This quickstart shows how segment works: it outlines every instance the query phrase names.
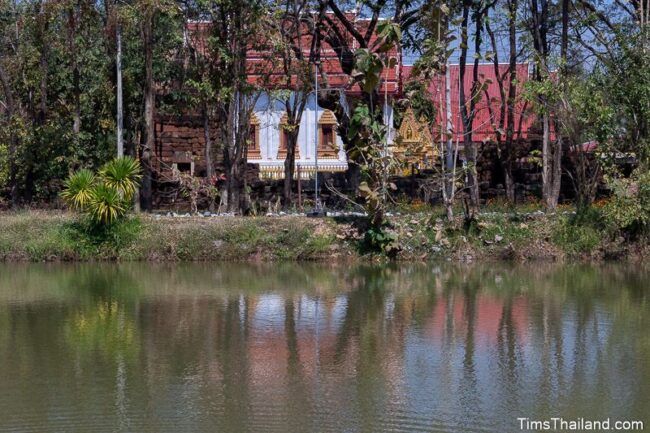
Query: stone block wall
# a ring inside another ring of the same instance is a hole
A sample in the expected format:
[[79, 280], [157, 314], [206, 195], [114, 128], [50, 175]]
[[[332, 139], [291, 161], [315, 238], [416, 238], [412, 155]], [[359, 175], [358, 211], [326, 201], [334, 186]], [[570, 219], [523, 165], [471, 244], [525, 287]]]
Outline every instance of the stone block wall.
[[[194, 161], [194, 173], [199, 176], [204, 176], [206, 170], [205, 157], [205, 142], [202, 121], [199, 116], [185, 115], [181, 116], [160, 116], [156, 125], [155, 152], [158, 173], [164, 176], [171, 174], [172, 165], [179, 162], [184, 163], [186, 159]], [[211, 132], [213, 144], [213, 160], [216, 168], [222, 163], [222, 154], [217, 145], [217, 125], [211, 125]]]

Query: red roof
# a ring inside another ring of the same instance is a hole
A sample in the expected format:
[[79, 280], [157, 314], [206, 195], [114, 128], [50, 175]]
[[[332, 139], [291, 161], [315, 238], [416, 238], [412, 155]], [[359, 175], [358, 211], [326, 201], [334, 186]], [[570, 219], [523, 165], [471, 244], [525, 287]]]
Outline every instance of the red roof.
[[[485, 86], [476, 105], [472, 131], [472, 139], [476, 142], [496, 140], [495, 129], [502, 128], [505, 137], [505, 118], [502, 127], [500, 113], [501, 99], [498, 82], [493, 64], [479, 64], [478, 70], [479, 79]], [[449, 67], [451, 98], [451, 108], [453, 139], [463, 142], [463, 128], [459, 102], [460, 88], [460, 66], [456, 64]], [[515, 105], [515, 138], [527, 139], [536, 120], [536, 118], [529, 105], [519, 96]], [[446, 119], [445, 79], [445, 75], [438, 75], [432, 81], [429, 88], [438, 109], [438, 114], [436, 124], [441, 125]], [[517, 95], [521, 95], [524, 84], [530, 79], [528, 63], [521, 63], [516, 66], [517, 78]], [[465, 95], [468, 101], [471, 94], [474, 66], [467, 65], [464, 80]], [[509, 81], [509, 65], [501, 63], [498, 67], [499, 74], [504, 78], [504, 84], [506, 95]], [[406, 81], [411, 74], [412, 66], [403, 66], [403, 73]], [[441, 134], [438, 129], [437, 134]], [[521, 131], [520, 136], [517, 131]]]
[[[248, 76], [249, 83], [254, 84], [285, 86], [286, 80], [283, 70], [282, 60], [273, 54], [270, 50], [250, 48], [247, 62]], [[350, 76], [344, 73], [337, 53], [333, 47], [324, 40], [321, 45], [320, 58], [320, 63], [326, 76], [328, 88], [344, 89], [351, 93], [358, 93], [361, 89], [356, 85], [350, 88]], [[208, 40], [210, 22], [189, 22], [187, 25], [189, 42], [200, 52], [206, 55], [209, 54]], [[395, 67], [386, 69], [382, 75], [381, 92], [387, 91], [391, 94], [397, 93], [399, 89], [399, 75], [400, 71], [399, 62], [401, 56], [398, 49], [394, 48], [388, 52], [387, 56], [396, 58], [398, 62]], [[304, 58], [308, 58], [313, 36], [305, 27], [300, 44]], [[341, 24], [339, 31], [353, 52], [360, 46], [353, 36]], [[354, 20], [354, 15], [348, 14], [351, 21], [355, 21], [356, 27], [363, 35], [370, 21], [363, 19]], [[373, 47], [378, 38], [375, 32], [370, 37], [368, 46]], [[295, 77], [292, 77], [292, 85], [295, 84]], [[331, 17], [336, 20], [333, 14]]]

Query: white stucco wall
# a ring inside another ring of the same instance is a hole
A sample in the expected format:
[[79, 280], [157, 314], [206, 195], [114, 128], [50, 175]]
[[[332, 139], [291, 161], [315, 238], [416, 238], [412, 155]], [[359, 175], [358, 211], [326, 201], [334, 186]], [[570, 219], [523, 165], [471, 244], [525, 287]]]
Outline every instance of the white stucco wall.
[[[260, 146], [261, 160], [250, 161], [257, 163], [283, 162], [277, 158], [280, 141], [280, 122], [285, 111], [284, 103], [272, 98], [267, 94], [263, 94], [257, 101], [254, 111], [259, 121], [260, 133]], [[302, 116], [298, 136], [298, 144], [300, 148], [300, 158], [296, 161], [313, 162], [315, 153], [315, 134], [318, 129], [318, 121], [325, 110], [321, 107], [317, 107], [317, 120], [315, 116], [316, 105], [315, 98], [311, 95]], [[338, 161], [345, 162], [346, 157], [341, 138], [337, 132], [336, 139], [339, 149]]]

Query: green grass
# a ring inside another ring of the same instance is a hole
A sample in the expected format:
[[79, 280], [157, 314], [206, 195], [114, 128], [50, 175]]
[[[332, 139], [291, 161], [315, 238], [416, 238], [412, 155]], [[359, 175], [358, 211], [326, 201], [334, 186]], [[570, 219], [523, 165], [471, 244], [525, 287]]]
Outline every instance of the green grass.
[[[77, 214], [31, 211], [0, 213], [0, 261], [55, 261], [72, 260], [81, 261], [104, 260], [135, 261], [261, 261], [328, 260], [366, 257], [372, 261], [382, 255], [366, 253], [357, 247], [363, 238], [350, 219], [318, 219], [294, 216], [271, 218], [265, 217], [179, 218], [157, 217], [145, 215], [131, 216], [107, 228], [95, 227]], [[401, 260], [458, 259], [470, 257], [474, 260], [551, 258], [583, 258], [622, 257], [621, 250], [643, 255], [649, 249], [638, 243], [635, 248], [616, 246], [600, 214], [596, 211], [575, 216], [561, 214], [545, 215], [529, 215], [519, 208], [512, 212], [481, 213], [469, 230], [463, 226], [461, 214], [452, 224], [440, 216], [437, 208], [390, 217], [389, 232], [397, 237], [401, 250], [397, 257]]]
[[126, 218], [108, 227], [98, 227], [80, 217], [70, 214], [38, 212], [6, 213], [0, 217], [0, 260], [48, 261], [53, 260], [145, 260], [178, 261], [205, 260], [313, 260], [327, 258], [336, 239], [334, 224], [328, 221], [303, 218], [231, 218], [209, 219], [198, 218], [178, 219], [164, 218], [158, 219], [148, 216]]

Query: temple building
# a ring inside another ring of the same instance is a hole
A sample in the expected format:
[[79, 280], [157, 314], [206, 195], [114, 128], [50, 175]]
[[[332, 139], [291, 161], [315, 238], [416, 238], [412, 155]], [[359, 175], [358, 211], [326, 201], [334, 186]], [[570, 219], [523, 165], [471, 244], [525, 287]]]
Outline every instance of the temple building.
[[[436, 76], [428, 86], [438, 113], [434, 124], [429, 124], [409, 109], [402, 113], [400, 123], [396, 125], [393, 111], [397, 101], [404, 97], [402, 90], [411, 73], [411, 66], [403, 64], [401, 51], [394, 50], [386, 54], [398, 60], [394, 66], [386, 70], [379, 85], [381, 100], [376, 103], [382, 107], [385, 122], [389, 125], [387, 148], [401, 160], [406, 170], [430, 168], [437, 163], [442, 142], [448, 140], [447, 125], [451, 125], [451, 139], [462, 144], [464, 132], [460, 114], [459, 94], [460, 82], [459, 65], [449, 65], [449, 74]], [[347, 170], [348, 164], [343, 140], [339, 132], [338, 120], [333, 112], [317, 105], [314, 94], [310, 94], [300, 121], [296, 151], [295, 176], [305, 179], [313, 177], [314, 172], [342, 172]], [[203, 125], [198, 115], [185, 114], [174, 116], [157, 116], [155, 158], [157, 171], [163, 174], [172, 170], [191, 173], [197, 176], [205, 176], [205, 137]], [[257, 169], [255, 176], [261, 179], [283, 179], [286, 153], [286, 130], [287, 116], [283, 102], [273, 96], [270, 90], [258, 98], [251, 116], [251, 135], [248, 151], [248, 163]], [[477, 100], [472, 129], [471, 141], [481, 143], [495, 142], [498, 131], [503, 131], [504, 119], [500, 118], [501, 90], [498, 85], [499, 77], [507, 88], [508, 65], [480, 64], [478, 74], [484, 86], [484, 95]], [[350, 76], [344, 73], [337, 52], [326, 44], [322, 45], [320, 60], [322, 72], [327, 75], [328, 90], [341, 89], [341, 100], [344, 105], [348, 97], [361, 93], [357, 85], [349, 86]], [[515, 109], [515, 141], [519, 143], [539, 139], [535, 132], [536, 119], [525, 102], [518, 100]], [[194, 35], [191, 43], [203, 50], [209, 23], [189, 23], [189, 34]], [[517, 67], [517, 85], [520, 90], [530, 76], [531, 66], [521, 62]], [[249, 61], [251, 65], [259, 65], [269, 55], [262, 52], [251, 52]], [[464, 88], [468, 94], [472, 87], [473, 65], [467, 65]], [[445, 90], [448, 85], [451, 95], [451, 105], [447, 107]], [[305, 36], [304, 46], [310, 46], [309, 36]], [[217, 165], [221, 152], [214, 150]], [[359, 19], [356, 24], [363, 26], [365, 20]], [[250, 74], [249, 80], [256, 80], [255, 74]]]
[[[342, 140], [337, 131], [337, 119], [331, 111], [316, 106], [314, 98], [310, 97], [301, 118], [296, 147], [296, 175], [305, 178], [311, 177], [315, 171], [317, 162], [319, 171], [326, 172], [338, 172], [347, 170], [347, 160]], [[260, 178], [279, 179], [284, 176], [284, 163], [287, 152], [286, 144], [287, 140], [287, 131], [284, 127], [287, 123], [287, 116], [282, 104], [274, 101], [267, 95], [262, 95], [256, 106], [251, 118], [251, 126], [252, 136], [248, 151], [248, 162], [259, 167]], [[318, 136], [318, 152], [315, 142]]]

